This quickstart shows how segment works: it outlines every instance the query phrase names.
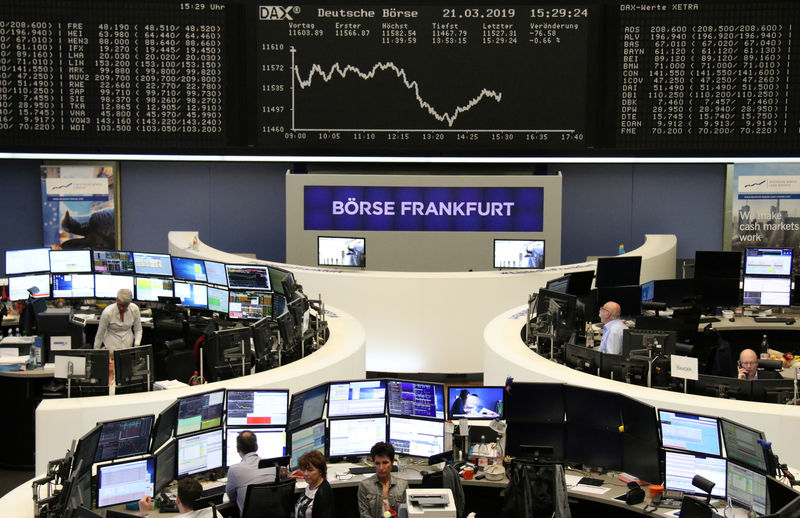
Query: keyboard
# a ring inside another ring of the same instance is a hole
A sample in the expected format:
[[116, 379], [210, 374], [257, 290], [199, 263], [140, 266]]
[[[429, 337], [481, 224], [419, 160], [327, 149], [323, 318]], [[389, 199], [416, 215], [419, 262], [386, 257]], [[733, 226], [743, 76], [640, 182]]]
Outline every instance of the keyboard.
[[758, 323], [794, 323], [795, 319], [791, 317], [787, 317], [765, 316], [761, 317], [757, 316], [758, 317], [754, 317], [754, 321]]
[[[348, 468], [349, 474], [370, 474], [375, 473], [375, 468], [367, 466], [356, 466]], [[397, 466], [393, 464], [391, 472], [397, 472], [398, 470]]]
[[703, 324], [704, 323], [713, 323], [720, 322], [720, 319], [716, 317], [702, 317], [699, 319], [699, 323]]
[[224, 493], [225, 491], [225, 483], [220, 485], [215, 485], [206, 489], [206, 488], [203, 489], [202, 494], [203, 497], [209, 497]]

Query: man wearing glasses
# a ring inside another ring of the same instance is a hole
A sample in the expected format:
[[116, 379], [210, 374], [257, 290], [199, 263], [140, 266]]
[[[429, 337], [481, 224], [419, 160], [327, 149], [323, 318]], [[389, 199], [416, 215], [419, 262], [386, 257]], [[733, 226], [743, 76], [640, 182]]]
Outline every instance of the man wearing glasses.
[[604, 325], [602, 333], [602, 338], [600, 346], [598, 350], [601, 352], [611, 354], [622, 354], [623, 331], [629, 327], [620, 319], [621, 309], [619, 303], [608, 301], [600, 308], [599, 315], [601, 321]]
[[738, 365], [738, 378], [744, 380], [773, 379], [780, 379], [781, 377], [779, 373], [769, 370], [758, 370], [758, 359], [754, 350], [750, 349], [744, 349], [740, 354]]

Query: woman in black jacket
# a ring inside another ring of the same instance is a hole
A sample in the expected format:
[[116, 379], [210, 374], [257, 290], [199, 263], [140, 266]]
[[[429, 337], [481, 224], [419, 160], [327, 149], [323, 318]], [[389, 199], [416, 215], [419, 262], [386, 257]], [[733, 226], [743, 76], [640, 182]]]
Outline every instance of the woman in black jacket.
[[332, 489], [326, 478], [327, 468], [324, 456], [319, 451], [313, 450], [302, 455], [298, 461], [299, 466], [303, 473], [303, 477], [306, 482], [307, 486], [295, 505], [294, 518], [333, 518], [334, 498]]

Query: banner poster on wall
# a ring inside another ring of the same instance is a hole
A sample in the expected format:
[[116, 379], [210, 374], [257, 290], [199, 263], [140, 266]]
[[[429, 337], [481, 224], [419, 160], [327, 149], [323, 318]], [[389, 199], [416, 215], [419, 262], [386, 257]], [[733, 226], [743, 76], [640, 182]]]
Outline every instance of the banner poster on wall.
[[[729, 168], [728, 183], [730, 214], [729, 234], [731, 251], [743, 251], [749, 247], [796, 248], [800, 242], [800, 164], [737, 164]], [[795, 260], [793, 269], [796, 274], [799, 261]]]
[[87, 165], [44, 165], [40, 168], [41, 178], [44, 245], [56, 249], [94, 249], [111, 250], [120, 248], [120, 234], [118, 230], [118, 213], [116, 205], [116, 167], [108, 164], [89, 164]]

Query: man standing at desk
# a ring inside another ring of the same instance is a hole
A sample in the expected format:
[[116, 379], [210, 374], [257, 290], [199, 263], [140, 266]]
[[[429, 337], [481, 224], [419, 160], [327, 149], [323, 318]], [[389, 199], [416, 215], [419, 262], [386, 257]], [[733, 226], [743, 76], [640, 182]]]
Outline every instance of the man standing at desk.
[[225, 490], [230, 502], [236, 502], [239, 508], [240, 516], [243, 511], [244, 503], [248, 485], [254, 484], [274, 482], [276, 475], [274, 468], [258, 468], [260, 459], [257, 453], [258, 447], [257, 438], [251, 431], [245, 430], [238, 435], [236, 441], [237, 451], [241, 458], [240, 463], [231, 465], [228, 471]]
[[101, 314], [97, 332], [94, 343], [94, 348], [99, 350], [103, 345], [110, 350], [140, 346], [142, 338], [142, 328], [140, 311], [137, 305], [131, 302], [133, 293], [128, 289], [120, 289], [117, 295], [116, 302], [106, 307]]
[[601, 321], [604, 325], [602, 333], [602, 338], [599, 351], [603, 353], [614, 354], [618, 355], [622, 353], [622, 343], [624, 330], [628, 329], [627, 325], [620, 319], [621, 309], [617, 302], [607, 301], [600, 309], [599, 314]]

